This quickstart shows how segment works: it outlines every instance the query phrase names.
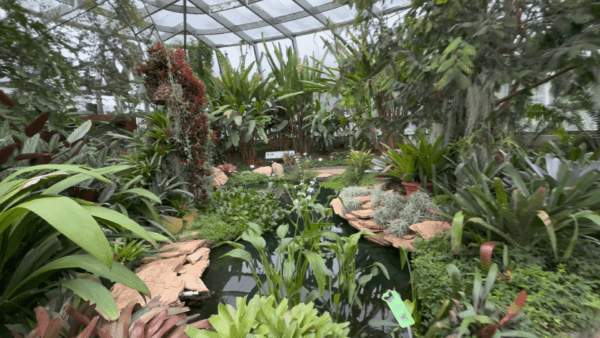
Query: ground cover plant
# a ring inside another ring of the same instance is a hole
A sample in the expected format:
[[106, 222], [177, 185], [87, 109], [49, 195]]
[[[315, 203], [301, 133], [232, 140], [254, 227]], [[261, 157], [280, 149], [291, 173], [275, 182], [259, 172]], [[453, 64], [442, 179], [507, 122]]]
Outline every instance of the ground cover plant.
[[259, 192], [253, 189], [248, 190], [241, 188], [234, 188], [226, 190], [220, 189], [213, 193], [211, 198], [206, 206], [200, 208], [201, 213], [205, 213], [209, 217], [217, 217], [229, 226], [222, 230], [216, 230], [216, 224], [208, 227], [204, 226], [209, 221], [206, 219], [201, 219], [192, 226], [210, 234], [211, 238], [218, 238], [217, 232], [223, 231], [223, 235], [229, 236], [229, 234], [243, 232], [250, 221], [259, 225], [263, 232], [267, 231], [277, 225], [282, 221], [287, 212], [280, 205], [279, 199], [273, 194], [266, 192]]
[[[527, 303], [522, 312], [529, 318], [530, 324], [522, 329], [538, 337], [559, 337], [561, 333], [587, 331], [599, 318], [600, 311], [598, 291], [600, 286], [597, 281], [600, 275], [600, 267], [593, 262], [600, 257], [596, 245], [591, 243], [581, 243], [579, 248], [568, 261], [555, 260], [549, 248], [537, 248], [526, 250], [510, 246], [506, 256], [499, 254], [492, 256], [492, 262], [502, 267], [495, 286], [487, 298], [501, 308], [507, 309], [523, 289], [527, 292]], [[452, 279], [447, 272], [447, 265], [453, 263], [460, 271], [467, 272], [477, 268], [481, 264], [475, 257], [479, 256], [479, 245], [471, 246], [454, 255], [451, 250], [451, 241], [448, 235], [437, 235], [431, 240], [415, 240], [415, 249], [412, 254], [412, 280], [421, 309], [423, 324], [423, 332], [435, 322], [435, 317], [443, 305], [443, 300], [452, 297]], [[463, 280], [463, 285], [467, 298], [471, 299], [469, 290], [474, 286], [468, 278]]]

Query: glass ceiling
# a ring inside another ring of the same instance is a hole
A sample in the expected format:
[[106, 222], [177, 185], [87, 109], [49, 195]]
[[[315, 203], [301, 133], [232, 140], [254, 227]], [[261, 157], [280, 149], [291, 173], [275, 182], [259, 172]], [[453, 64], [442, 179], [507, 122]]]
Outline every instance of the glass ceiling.
[[[194, 38], [202, 41], [213, 48], [232, 46], [243, 44], [256, 45], [262, 42], [283, 39], [290, 39], [295, 50], [299, 50], [296, 37], [325, 30], [328, 22], [340, 25], [350, 24], [354, 19], [357, 12], [347, 6], [342, 6], [330, 0], [154, 0], [132, 0], [132, 2], [142, 13], [147, 26], [141, 29], [134, 29], [134, 34], [128, 33], [133, 38], [137, 38], [141, 33], [158, 32], [163, 43], [175, 37]], [[58, 18], [62, 21], [77, 17], [85, 9], [86, 0], [50, 0], [55, 4], [50, 10], [41, 8], [35, 4], [35, 0], [25, 0], [25, 7], [44, 15], [48, 21], [52, 18]], [[386, 0], [385, 3], [379, 2], [375, 5], [375, 11], [383, 15], [390, 14], [407, 8], [409, 0]], [[113, 7], [105, 0], [96, 0], [101, 8], [113, 12]]]

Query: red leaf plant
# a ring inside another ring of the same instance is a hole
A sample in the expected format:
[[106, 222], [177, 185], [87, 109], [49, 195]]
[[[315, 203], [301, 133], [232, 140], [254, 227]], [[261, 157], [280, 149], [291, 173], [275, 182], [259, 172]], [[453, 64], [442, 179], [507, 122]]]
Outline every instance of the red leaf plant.
[[207, 116], [203, 113], [202, 108], [206, 102], [204, 89], [205, 85], [194, 76], [192, 69], [185, 60], [185, 52], [179, 48], [172, 50], [165, 49], [161, 43], [157, 42], [155, 46], [148, 48], [149, 60], [135, 70], [138, 74], [144, 77], [144, 84], [149, 93], [153, 93], [158, 86], [169, 83], [169, 72], [171, 73], [173, 81], [181, 86], [183, 105], [178, 105], [175, 101], [176, 109], [183, 108], [180, 118], [181, 130], [180, 135], [174, 135], [178, 146], [176, 156], [180, 158], [180, 165], [187, 165], [189, 181], [195, 198], [205, 202], [208, 197], [206, 187], [210, 182], [211, 169], [207, 168], [208, 146], [215, 136], [209, 129], [209, 121]]

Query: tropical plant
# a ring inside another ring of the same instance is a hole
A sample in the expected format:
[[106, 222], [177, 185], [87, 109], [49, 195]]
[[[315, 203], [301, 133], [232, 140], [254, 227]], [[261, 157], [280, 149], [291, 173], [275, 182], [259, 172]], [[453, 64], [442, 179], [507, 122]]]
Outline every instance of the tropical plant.
[[74, 303], [74, 297], [69, 297], [63, 302], [58, 302], [56, 297], [44, 307], [39, 306], [35, 308], [37, 326], [31, 330], [22, 325], [10, 325], [10, 329], [16, 337], [80, 338], [97, 337], [108, 338], [127, 337], [132, 338], [151, 337], [168, 337], [186, 338], [185, 330], [190, 327], [206, 328], [208, 324], [206, 320], [188, 323], [193, 317], [188, 317], [184, 314], [191, 309], [184, 307], [161, 306], [159, 295], [142, 307], [132, 302], [122, 311], [117, 320], [108, 321], [98, 315], [92, 317], [97, 305], [92, 305], [87, 301], [77, 309]]
[[229, 338], [250, 336], [263, 338], [270, 337], [274, 338], [293, 337], [313, 337], [317, 338], [332, 337], [339, 338], [348, 337], [349, 329], [347, 329], [348, 323], [335, 324], [328, 312], [320, 316], [313, 303], [299, 304], [290, 309], [286, 298], [278, 303], [273, 295], [268, 297], [256, 295], [247, 304], [247, 296], [243, 298], [237, 298], [237, 310], [230, 305], [219, 304], [218, 314], [210, 317], [209, 322], [214, 328], [216, 332], [187, 328], [185, 331], [190, 338]]
[[306, 130], [310, 129], [311, 141], [312, 147], [318, 151], [323, 152], [327, 151], [329, 152], [333, 150], [334, 144], [335, 136], [343, 136], [340, 119], [344, 115], [339, 115], [340, 109], [331, 109], [329, 112], [326, 107], [321, 105], [320, 100], [314, 99], [314, 110], [308, 117], [308, 122], [304, 127]]
[[448, 157], [451, 151], [450, 147], [441, 147], [442, 135], [439, 136], [433, 144], [429, 143], [421, 133], [418, 137], [418, 145], [408, 144], [396, 144], [399, 148], [399, 152], [386, 145], [383, 145], [387, 150], [377, 162], [376, 160], [377, 169], [382, 169], [382, 163], [391, 167], [388, 172], [381, 175], [389, 180], [396, 181], [419, 182], [424, 185], [429, 181], [435, 182], [438, 176], [443, 174], [451, 169], [451, 162]]
[[[2, 208], [0, 216], [0, 273], [4, 276], [0, 282], [3, 291], [0, 297], [0, 314], [3, 318], [18, 308], [27, 308], [31, 303], [33, 297], [50, 288], [59, 284], [76, 292], [79, 296], [96, 304], [107, 315], [113, 319], [117, 317], [117, 308], [109, 291], [102, 286], [83, 279], [47, 279], [57, 271], [77, 269], [83, 269], [113, 281], [127, 285], [149, 295], [149, 290], [135, 274], [113, 259], [113, 253], [101, 227], [123, 232], [129, 231], [156, 246], [155, 239], [163, 237], [148, 232], [135, 222], [122, 214], [92, 203], [58, 195], [63, 191], [91, 177], [109, 183], [101, 174], [124, 170], [121, 166], [92, 170], [70, 165], [41, 165], [20, 169], [0, 182], [0, 201]], [[42, 173], [50, 170], [62, 170], [31, 178], [31, 173]], [[50, 181], [54, 181], [52, 186], [44, 188]], [[78, 254], [84, 249], [87, 254]]]
[[[343, 239], [333, 232], [325, 230], [324, 226], [332, 225], [324, 223], [313, 223], [306, 227], [298, 234], [297, 227], [294, 237], [285, 237], [289, 229], [289, 224], [283, 224], [277, 228], [277, 236], [282, 240], [275, 250], [276, 256], [271, 263], [265, 252], [266, 241], [260, 236], [260, 226], [250, 222], [248, 229], [242, 234], [241, 238], [250, 243], [258, 252], [260, 256], [260, 264], [266, 276], [265, 282], [260, 278], [252, 264], [252, 259], [249, 252], [245, 250], [244, 245], [233, 242], [225, 242], [236, 248], [223, 256], [242, 259], [250, 266], [260, 294], [265, 296], [270, 295], [280, 302], [286, 300], [293, 304], [307, 303], [325, 295], [325, 289], [328, 288], [330, 309], [339, 316], [339, 305], [340, 299], [344, 299], [351, 307], [356, 304], [362, 307], [359, 295], [368, 281], [379, 273], [380, 268], [389, 279], [387, 271], [381, 263], [375, 262], [372, 266], [356, 269], [356, 255], [358, 239], [364, 234], [373, 235], [369, 232], [360, 232], [353, 235], [349, 238]], [[345, 265], [334, 279], [333, 273], [327, 271], [324, 259], [328, 254], [335, 257]], [[307, 273], [314, 276], [318, 285], [318, 290], [309, 291], [304, 286]], [[369, 269], [371, 273], [361, 274]], [[338, 287], [334, 293], [334, 284]], [[307, 294], [303, 301], [302, 294]], [[361, 277], [356, 281], [357, 275]]]
[[[437, 197], [437, 201], [450, 200], [441, 207], [443, 216], [453, 219], [452, 230], [452, 250], [457, 251], [461, 248], [463, 228], [466, 224], [474, 224], [469, 229], [471, 234], [479, 243], [492, 240], [492, 235], [516, 247], [524, 247], [536, 245], [541, 242], [548, 242], [557, 256], [559, 243], [569, 243], [564, 250], [564, 258], [568, 259], [572, 252], [577, 241], [581, 235], [594, 233], [600, 230], [600, 217], [586, 208], [597, 204], [594, 198], [597, 189], [592, 183], [599, 179], [599, 173], [593, 172], [594, 165], [580, 177], [578, 173], [574, 173], [567, 164], [550, 161], [558, 167], [552, 167], [552, 174], [546, 176], [538, 167], [540, 180], [529, 175], [530, 181], [526, 184], [526, 176], [520, 173], [509, 163], [502, 164], [499, 169], [504, 168], [508, 175], [507, 184], [497, 177], [490, 178], [476, 166], [469, 164], [462, 165], [458, 168], [462, 173], [459, 178], [456, 194], [443, 187], [445, 194]], [[568, 187], [569, 180], [576, 185]], [[484, 230], [487, 234], [479, 233], [478, 229]]]
[[[483, 285], [479, 270], [475, 269], [472, 303], [469, 302], [464, 292], [457, 291], [461, 284], [460, 272], [455, 265], [449, 264], [447, 268], [455, 287], [452, 294], [453, 299], [446, 302], [436, 317], [438, 321], [428, 330], [424, 337], [428, 338], [438, 336], [444, 337], [468, 335], [480, 338], [503, 337], [511, 338], [522, 337], [533, 338], [537, 336], [517, 329], [529, 322], [521, 311], [525, 304], [527, 295], [525, 291], [521, 291], [517, 298], [509, 308], [506, 314], [502, 316], [500, 311], [487, 299], [495, 281], [498, 268], [495, 262], [488, 272], [485, 285]], [[459, 295], [463, 303], [457, 300]]]
[[273, 49], [274, 57], [264, 40], [263, 43], [266, 53], [267, 60], [272, 71], [270, 75], [281, 90], [286, 93], [297, 93], [292, 95], [277, 98], [278, 104], [283, 107], [289, 120], [292, 142], [294, 151], [298, 154], [310, 152], [310, 148], [312, 140], [312, 135], [308, 132], [309, 120], [309, 116], [314, 115], [315, 111], [319, 111], [320, 103], [315, 101], [314, 94], [306, 89], [306, 82], [316, 81], [320, 77], [319, 66], [316, 62], [313, 62], [313, 67], [309, 67], [308, 57], [305, 57], [301, 62], [300, 57], [294, 49], [287, 47], [284, 52], [280, 44]]
[[123, 262], [124, 264], [128, 262], [133, 261], [137, 259], [142, 255], [147, 256], [146, 253], [149, 252], [150, 247], [142, 241], [138, 241], [134, 240], [129, 241], [125, 238], [120, 238], [113, 242], [112, 248], [114, 253], [113, 258], [119, 263]]
[[363, 149], [359, 150], [351, 149], [347, 159], [347, 164], [352, 168], [350, 174], [346, 176], [346, 181], [349, 186], [352, 186], [357, 184], [361, 181], [366, 170], [371, 166], [372, 162], [370, 150], [368, 151], [365, 150], [366, 145], [363, 145]]
[[221, 134], [217, 136], [218, 143], [227, 140], [223, 146], [226, 150], [232, 146], [241, 148], [243, 161], [256, 157], [254, 143], [254, 138], [259, 135], [268, 144], [267, 130], [275, 127], [280, 132], [288, 123], [287, 119], [280, 119], [279, 112], [284, 107], [279, 107], [275, 101], [299, 94], [276, 90], [274, 83], [268, 78], [262, 79], [260, 74], [249, 75], [253, 68], [254, 62], [247, 66], [243, 55], [239, 70], [233, 69], [229, 61], [217, 51], [218, 58], [224, 73], [220, 78], [210, 75], [205, 79], [208, 99], [212, 107], [211, 120], [214, 129]]

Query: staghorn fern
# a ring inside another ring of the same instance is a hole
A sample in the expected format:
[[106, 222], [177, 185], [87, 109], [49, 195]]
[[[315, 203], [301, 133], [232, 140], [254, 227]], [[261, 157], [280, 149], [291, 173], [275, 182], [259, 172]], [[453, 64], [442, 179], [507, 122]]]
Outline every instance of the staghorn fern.
[[358, 210], [361, 208], [362, 204], [359, 200], [354, 197], [352, 197], [345, 200], [343, 200], [344, 214], [346, 214], [356, 210]]

